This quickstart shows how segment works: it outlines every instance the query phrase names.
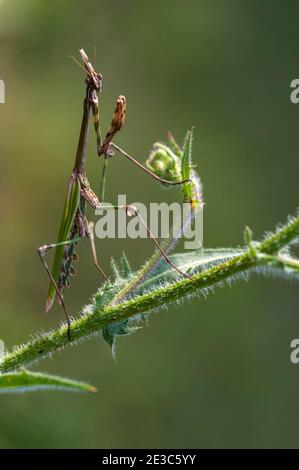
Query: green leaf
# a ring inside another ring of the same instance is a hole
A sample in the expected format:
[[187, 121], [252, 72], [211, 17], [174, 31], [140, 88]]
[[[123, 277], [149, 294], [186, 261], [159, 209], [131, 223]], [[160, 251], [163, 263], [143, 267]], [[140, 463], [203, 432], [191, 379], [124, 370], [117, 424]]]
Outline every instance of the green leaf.
[[171, 149], [174, 153], [176, 155], [180, 158], [182, 158], [183, 154], [183, 152], [181, 148], [176, 141], [172, 133], [170, 132], [168, 132], [168, 143]]
[[192, 162], [192, 156], [193, 134], [193, 127], [187, 133], [184, 140], [183, 151], [183, 155], [181, 165], [181, 178], [184, 180], [190, 180], [182, 184], [182, 188], [183, 202], [191, 203], [195, 207], [202, 203], [202, 188], [200, 178], [196, 171], [194, 170], [194, 166]]
[[[208, 269], [214, 266], [225, 262], [243, 253], [246, 250], [240, 249], [221, 248], [219, 249], [202, 249], [170, 256], [171, 260], [183, 271], [190, 275], [199, 272], [204, 269]], [[142, 327], [139, 325], [141, 321], [147, 321], [148, 314], [138, 314], [128, 319], [113, 322], [109, 324], [102, 329], [102, 338], [107, 343], [111, 350], [113, 358], [116, 359], [116, 341], [117, 337], [130, 335]], [[128, 298], [133, 298], [143, 293], [153, 291], [166, 283], [174, 281], [178, 277], [178, 273], [163, 259], [142, 283], [132, 291], [129, 292]], [[120, 277], [118, 276], [113, 284], [108, 285], [99, 291], [97, 305], [102, 305], [114, 299], [120, 288]]]
[[120, 279], [121, 276], [120, 273], [119, 269], [116, 263], [116, 262], [113, 257], [112, 257], [110, 261], [110, 264], [113, 276], [116, 281]]
[[192, 151], [193, 133], [193, 129], [189, 130], [188, 130], [184, 140], [183, 151], [182, 163], [181, 170], [182, 178], [185, 179], [189, 179], [190, 177], [191, 168], [192, 160], [191, 161], [192, 155]]
[[121, 263], [122, 269], [123, 278], [126, 279], [128, 279], [132, 277], [133, 275], [133, 273], [128, 260], [125, 253], [123, 253], [120, 263]]
[[[190, 275], [197, 273], [203, 270], [206, 270], [214, 266], [225, 262], [245, 252], [245, 249], [222, 248], [217, 249], [201, 249], [184, 253], [171, 255], [170, 258], [180, 270]], [[162, 283], [173, 280], [178, 277], [178, 273], [163, 259], [158, 266], [145, 281], [141, 284], [139, 289], [142, 291], [154, 289]]]
[[104, 340], [108, 345], [111, 349], [112, 355], [115, 360], [116, 358], [116, 338], [120, 336], [127, 336], [133, 333], [142, 327], [136, 325], [139, 319], [137, 314], [137, 318], [135, 317], [121, 321], [116, 322], [110, 324], [103, 328], [102, 332], [102, 336]]
[[0, 393], [15, 393], [45, 390], [79, 391], [88, 392], [96, 392], [96, 388], [88, 384], [64, 378], [43, 373], [30, 372], [26, 370], [22, 370], [22, 371], [11, 373], [0, 374]]
[[245, 226], [244, 231], [244, 241], [247, 246], [250, 246], [252, 242], [253, 238], [253, 236], [251, 228], [249, 226]]

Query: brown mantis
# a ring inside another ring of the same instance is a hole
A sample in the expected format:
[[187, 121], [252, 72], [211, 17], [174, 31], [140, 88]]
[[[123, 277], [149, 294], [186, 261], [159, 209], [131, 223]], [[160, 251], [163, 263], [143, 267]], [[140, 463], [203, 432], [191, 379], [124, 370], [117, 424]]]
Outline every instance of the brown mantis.
[[[91, 112], [91, 108], [97, 106], [98, 101], [97, 94], [101, 89], [102, 76], [98, 74], [90, 67], [86, 84], [86, 91], [83, 109], [83, 115], [79, 139], [74, 166], [67, 189], [67, 196], [60, 225], [57, 243], [42, 246], [38, 248], [38, 253], [50, 278], [50, 282], [45, 310], [47, 312], [50, 310], [54, 302], [55, 298], [61, 303], [64, 310], [68, 325], [68, 334], [70, 339], [70, 322], [63, 296], [64, 289], [69, 283], [70, 276], [76, 273], [73, 263], [76, 259], [75, 246], [83, 237], [88, 237], [91, 241], [94, 263], [104, 277], [106, 276], [98, 264], [97, 259], [92, 231], [91, 230], [86, 217], [86, 201], [94, 208], [99, 206], [99, 201], [97, 197], [90, 187], [85, 173], [86, 150], [89, 126], [89, 120]], [[51, 272], [45, 260], [45, 254], [51, 248], [56, 248]]]
[[[109, 156], [113, 156], [113, 149], [119, 152], [158, 181], [168, 184], [181, 184], [187, 181], [167, 181], [154, 174], [122, 149], [112, 142], [113, 137], [124, 125], [126, 106], [126, 99], [122, 95], [118, 98], [115, 111], [112, 119], [111, 126], [103, 142], [101, 137], [98, 98], [98, 94], [101, 90], [103, 76], [95, 71], [83, 49], [80, 52], [87, 77], [85, 81], [86, 87], [83, 109], [83, 115], [75, 162], [67, 190], [67, 195], [59, 230], [57, 242], [39, 247], [38, 253], [50, 279], [45, 311], [49, 311], [53, 305], [55, 298], [62, 305], [68, 325], [68, 336], [71, 341], [71, 323], [64, 300], [64, 290], [70, 283], [70, 277], [77, 274], [73, 264], [78, 258], [74, 248], [85, 236], [90, 240], [94, 264], [105, 280], [106, 275], [98, 264], [93, 232], [93, 224], [88, 222], [86, 215], [86, 203], [95, 208], [99, 207], [104, 197], [107, 163]], [[85, 166], [86, 158], [86, 150], [89, 128], [89, 122], [91, 113], [93, 114], [94, 124], [97, 140], [97, 153], [104, 156], [104, 162], [100, 200], [90, 187], [86, 174]], [[166, 261], [183, 276], [190, 277], [175, 266], [164, 251], [141, 217], [133, 206], [121, 207], [114, 207], [118, 209], [125, 209], [129, 215], [132, 211], [137, 214], [141, 222], [145, 226], [148, 233]], [[55, 248], [53, 265], [51, 271], [44, 257], [50, 248]]]

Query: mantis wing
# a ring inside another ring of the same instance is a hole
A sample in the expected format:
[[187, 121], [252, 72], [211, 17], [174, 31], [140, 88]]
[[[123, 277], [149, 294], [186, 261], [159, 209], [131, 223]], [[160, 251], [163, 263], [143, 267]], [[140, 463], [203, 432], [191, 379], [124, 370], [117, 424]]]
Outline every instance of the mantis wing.
[[[54, 280], [57, 283], [59, 277], [65, 246], [60, 243], [67, 241], [80, 200], [80, 184], [77, 177], [72, 176], [69, 185], [68, 192], [60, 225], [56, 249], [55, 251], [53, 265], [51, 273]], [[50, 282], [47, 299], [45, 310], [46, 313], [52, 308], [56, 294], [56, 289], [52, 279]]]

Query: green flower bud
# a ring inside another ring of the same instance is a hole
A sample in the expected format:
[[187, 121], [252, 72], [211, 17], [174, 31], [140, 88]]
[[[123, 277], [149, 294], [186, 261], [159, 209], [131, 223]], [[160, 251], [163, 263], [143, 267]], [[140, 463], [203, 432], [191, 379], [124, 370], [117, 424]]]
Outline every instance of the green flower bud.
[[165, 145], [158, 142], [154, 144], [146, 163], [147, 168], [160, 177], [166, 179], [170, 181], [176, 181], [180, 180], [180, 163], [178, 158], [172, 151], [172, 150]]

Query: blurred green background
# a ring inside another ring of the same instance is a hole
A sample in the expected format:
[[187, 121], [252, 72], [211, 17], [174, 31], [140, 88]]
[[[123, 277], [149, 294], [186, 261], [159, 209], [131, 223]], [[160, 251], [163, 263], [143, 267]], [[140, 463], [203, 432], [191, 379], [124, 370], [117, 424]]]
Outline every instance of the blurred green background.
[[[194, 158], [203, 181], [205, 199], [204, 246], [234, 246], [241, 243], [243, 227], [249, 223], [256, 238], [292, 213], [298, 204], [298, 183], [299, 105], [290, 104], [290, 80], [299, 77], [299, 1], [250, 0], [144, 1], [96, 0], [74, 1], [0, 0], [0, 77], [6, 83], [6, 103], [0, 106], [0, 193], [1, 229], [0, 336], [9, 348], [25, 340], [37, 331], [55, 326], [64, 317], [58, 305], [45, 317], [43, 311], [48, 281], [35, 250], [42, 243], [55, 241], [68, 179], [72, 168], [81, 118], [84, 74], [68, 57], [82, 47], [92, 56], [97, 44], [97, 69], [105, 76], [101, 104], [105, 130], [110, 121], [116, 97], [123, 92], [128, 100], [127, 123], [117, 142], [144, 162], [153, 142], [164, 137], [170, 128], [180, 141], [188, 127], [196, 125]], [[280, 279], [253, 278], [249, 283], [238, 282], [232, 289], [220, 289], [206, 300], [199, 299], [151, 317], [149, 326], [129, 338], [121, 338], [117, 343], [118, 361], [114, 362], [105, 344], [98, 338], [67, 350], [34, 368], [92, 382], [100, 389], [96, 396], [53, 392], [0, 397], [0, 444], [1, 448], [68, 447], [299, 447], [299, 367], [290, 363], [290, 340], [299, 337], [298, 286]], [[164, 192], [160, 186], [120, 156], [110, 162], [107, 201], [116, 202], [118, 194], [127, 194], [129, 201], [177, 200], [177, 190]], [[91, 263], [88, 242], [80, 245], [80, 271], [66, 297], [71, 312], [78, 312], [99, 284], [99, 278]], [[97, 241], [101, 263], [108, 272], [110, 255], [117, 259], [124, 249], [136, 269], [153, 250], [149, 240]], [[88, 155], [88, 173], [93, 187], [98, 190], [100, 165], [91, 136]]]

